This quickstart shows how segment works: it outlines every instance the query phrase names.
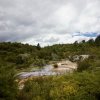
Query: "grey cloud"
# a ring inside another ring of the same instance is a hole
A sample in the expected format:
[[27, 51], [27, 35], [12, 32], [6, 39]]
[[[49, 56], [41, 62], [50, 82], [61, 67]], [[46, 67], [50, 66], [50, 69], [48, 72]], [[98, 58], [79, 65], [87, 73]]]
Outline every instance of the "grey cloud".
[[[98, 0], [0, 0], [0, 41], [22, 41], [20, 42], [26, 41], [31, 39], [31, 41], [33, 40], [36, 42], [47, 43], [45, 42], [50, 43], [59, 42], [60, 40], [60, 36], [70, 34], [70, 35], [76, 32], [100, 32], [100, 10], [99, 12], [100, 6], [100, 1]], [[59, 34], [59, 39], [58, 37]]]
[[42, 42], [49, 43], [49, 42], [52, 43], [60, 41], [59, 40], [59, 38], [55, 38], [53, 37], [47, 38], [47, 37], [43, 39], [43, 38], [36, 39], [37, 43], [38, 41], [42, 43]]
[[54, 43], [59, 41], [59, 38], [56, 38], [52, 37], [43, 41], [46, 42]]

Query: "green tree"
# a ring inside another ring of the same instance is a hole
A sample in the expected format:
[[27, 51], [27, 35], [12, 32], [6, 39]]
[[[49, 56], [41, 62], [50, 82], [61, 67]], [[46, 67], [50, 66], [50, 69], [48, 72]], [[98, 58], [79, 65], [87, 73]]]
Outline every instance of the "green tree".
[[88, 43], [91, 45], [95, 44], [94, 43], [94, 41], [95, 40], [92, 39], [88, 40]]
[[96, 37], [98, 38], [95, 39], [95, 44], [98, 46], [100, 46], [100, 35]]
[[37, 49], [40, 50], [41, 48], [40, 44], [38, 42], [37, 47]]
[[85, 40], [82, 40], [82, 43], [85, 43]]

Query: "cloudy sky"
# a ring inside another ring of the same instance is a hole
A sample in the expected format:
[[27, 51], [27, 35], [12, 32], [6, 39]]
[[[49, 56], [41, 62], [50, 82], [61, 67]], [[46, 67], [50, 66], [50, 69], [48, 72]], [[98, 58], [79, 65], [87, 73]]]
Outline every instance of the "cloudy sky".
[[0, 42], [5, 41], [19, 42], [26, 43], [35, 44], [39, 43], [43, 46], [45, 45], [49, 45], [57, 43], [71, 43], [77, 40], [80, 41], [83, 39], [87, 40], [91, 38], [95, 38], [96, 36], [100, 34], [100, 0], [0, 0]]

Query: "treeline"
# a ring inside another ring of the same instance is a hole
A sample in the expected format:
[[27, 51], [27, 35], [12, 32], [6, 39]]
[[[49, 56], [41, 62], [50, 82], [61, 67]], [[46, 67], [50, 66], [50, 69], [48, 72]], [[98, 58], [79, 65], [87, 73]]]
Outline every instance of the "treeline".
[[98, 51], [100, 47], [100, 36], [98, 36], [95, 40], [91, 39], [88, 41], [86, 43], [84, 39], [83, 41], [79, 43], [76, 40], [75, 43], [71, 44], [59, 44], [51, 46], [49, 46], [42, 48], [41, 47], [39, 44], [37, 46], [33, 46], [28, 44], [23, 44], [15, 42], [15, 43], [8, 42], [4, 42], [0, 43], [0, 61], [2, 64], [6, 62], [6, 63], [11, 64], [17, 68], [25, 68], [31, 66], [39, 66], [37, 67], [42, 66], [49, 62], [47, 61], [54, 60], [58, 60], [68, 58], [68, 57], [73, 55], [88, 54], [93, 55], [98, 54], [99, 56], [99, 52]]

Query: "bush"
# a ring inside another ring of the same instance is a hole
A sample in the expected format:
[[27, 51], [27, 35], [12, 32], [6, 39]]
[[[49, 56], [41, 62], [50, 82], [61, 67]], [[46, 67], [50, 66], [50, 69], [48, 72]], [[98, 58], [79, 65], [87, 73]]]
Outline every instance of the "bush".
[[33, 63], [33, 65], [38, 67], [42, 67], [46, 64], [45, 60], [41, 59], [35, 59]]
[[82, 61], [78, 62], [78, 66], [77, 71], [80, 72], [81, 72], [88, 69], [90, 66], [90, 64], [89, 59], [86, 59], [84, 60], [81, 62]]
[[20, 93], [18, 100], [100, 100], [100, 77], [99, 79], [100, 75], [98, 71], [98, 73], [91, 73], [87, 72], [83, 71], [85, 72], [72, 74], [70, 75], [61, 76], [45, 77], [37, 77], [36, 79], [36, 77], [32, 80], [30, 80], [25, 83], [25, 87], [24, 88]]
[[54, 64], [54, 66], [53, 64], [54, 68], [58, 68], [58, 64]]
[[17, 83], [15, 81], [15, 77], [14, 74], [15, 76], [15, 72], [14, 68], [10, 67], [6, 65], [7, 66], [2, 65], [4, 66], [0, 65], [0, 100], [16, 100], [17, 96], [18, 88], [17, 87]]

